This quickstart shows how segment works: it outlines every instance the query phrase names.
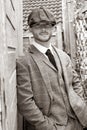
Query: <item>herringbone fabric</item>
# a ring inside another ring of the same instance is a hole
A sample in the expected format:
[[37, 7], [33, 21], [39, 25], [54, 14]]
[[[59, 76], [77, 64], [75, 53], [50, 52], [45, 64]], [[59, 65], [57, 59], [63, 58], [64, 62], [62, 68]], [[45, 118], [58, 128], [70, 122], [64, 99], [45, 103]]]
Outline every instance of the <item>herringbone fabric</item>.
[[[49, 73], [50, 73], [49, 70], [51, 69], [57, 74], [58, 72], [43, 54], [38, 51], [34, 46], [31, 46], [31, 50], [30, 48], [29, 51], [26, 55], [22, 57], [17, 60], [17, 86], [18, 108], [21, 113], [26, 119], [35, 129], [36, 130], [57, 130], [56, 127], [62, 127], [59, 129], [65, 130], [67, 129], [63, 129], [61, 128], [66, 126], [61, 123], [61, 125], [58, 125], [58, 122], [56, 123], [54, 118], [50, 119], [49, 117], [50, 113], [50, 105], [54, 103], [55, 102], [53, 94], [53, 89], [52, 91], [50, 80], [51, 80], [48, 74]], [[78, 77], [71, 66], [71, 64], [69, 58], [65, 53], [60, 50], [57, 49], [57, 54], [62, 56], [59, 56], [59, 58], [63, 60], [60, 61], [62, 62], [61, 64], [63, 69], [66, 91], [70, 86], [71, 88], [73, 83], [73, 88], [76, 93], [77, 93], [81, 98], [83, 94], [83, 90], [82, 88]], [[82, 130], [81, 125], [78, 121], [79, 120], [75, 119], [77, 123], [76, 130]], [[73, 127], [76, 127], [67, 123], [66, 125], [68, 129], [67, 130], [73, 130]], [[66, 98], [64, 97], [69, 95], [66, 94], [66, 96], [61, 90], [61, 93], [64, 99]], [[54, 59], [57, 61], [58, 60], [58, 56]], [[58, 110], [55, 109], [55, 111], [61, 111], [61, 108], [60, 110], [56, 109]], [[84, 116], [80, 118], [83, 120], [84, 120]], [[54, 85], [57, 86], [56, 82], [54, 82]], [[47, 66], [51, 68], [49, 69], [48, 71]], [[63, 100], [66, 102], [67, 105], [67, 100]], [[53, 76], [54, 74], [53, 72], [51, 75]], [[64, 112], [63, 114], [62, 112], [63, 116], [65, 116]], [[65, 119], [63, 117], [61, 121]], [[69, 97], [68, 97], [70, 100], [70, 94]], [[74, 108], [78, 108], [77, 106]], [[80, 114], [79, 110], [78, 113]], [[70, 92], [68, 91], [67, 91], [68, 93]]]

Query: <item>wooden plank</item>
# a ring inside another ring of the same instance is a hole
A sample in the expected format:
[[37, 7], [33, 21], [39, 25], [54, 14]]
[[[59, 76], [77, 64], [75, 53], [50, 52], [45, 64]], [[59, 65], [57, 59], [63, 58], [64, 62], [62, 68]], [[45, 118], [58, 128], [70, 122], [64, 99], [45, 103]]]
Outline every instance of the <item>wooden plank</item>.
[[7, 42], [7, 46], [11, 47], [16, 48], [17, 40], [17, 33], [13, 28], [8, 18], [6, 18], [6, 34], [7, 40], [6, 38]]
[[5, 64], [7, 59], [6, 52], [6, 44], [5, 29], [5, 7], [4, 9], [5, 5], [4, 7], [4, 1], [2, 0], [0, 0], [0, 19], [1, 17], [0, 22], [0, 73], [1, 85], [0, 83], [1, 91], [1, 114], [2, 112], [1, 119], [1, 125], [2, 129], [1, 127], [0, 130], [3, 129], [1, 130], [6, 130], [6, 114], [5, 99], [5, 90], [4, 92], [6, 83], [5, 81], [6, 75], [5, 67], [6, 69], [6, 64]]
[[[17, 105], [15, 104], [16, 100], [15, 102], [16, 97], [16, 95], [13, 101], [13, 103], [10, 108], [11, 109], [8, 108], [7, 114], [8, 114], [7, 118], [8, 122], [8, 130], [18, 130], [17, 129]], [[16, 129], [15, 129], [15, 128], [16, 128]]]
[[57, 26], [57, 39], [58, 43], [57, 47], [62, 50], [63, 49], [62, 36], [62, 26], [60, 22]]
[[62, 0], [62, 12], [63, 24], [64, 38], [64, 49], [69, 55], [70, 53], [70, 44], [69, 31], [69, 21], [68, 14], [67, 5], [67, 1], [66, 0]]
[[11, 105], [9, 106], [8, 104], [7, 109], [7, 118], [8, 126], [8, 130], [17, 130], [17, 96], [16, 93], [13, 97], [12, 102], [11, 100]]
[[15, 11], [12, 5], [10, 0], [6, 0], [5, 6], [6, 10], [6, 14], [8, 18], [9, 18], [14, 29], [15, 29], [16, 25], [16, 20]]
[[[20, 1], [15, 0], [11, 0], [14, 6], [15, 10], [18, 14], [18, 12], [16, 11], [18, 7], [20, 9], [21, 9], [20, 12], [21, 14], [21, 10], [24, 9], [20, 7], [23, 6], [23, 2], [22, 4], [23, 0], [18, 0]], [[18, 5], [19, 5], [20, 6], [18, 6]]]
[[15, 49], [12, 49], [8, 48], [8, 75], [9, 79], [14, 70], [16, 66], [16, 54]]
[[69, 25], [69, 30], [70, 44], [70, 48], [71, 58], [74, 66], [75, 68], [75, 65], [76, 63], [75, 64], [76, 60], [75, 62], [76, 54], [76, 47], [75, 38], [75, 34], [73, 25], [74, 21], [74, 12], [73, 5], [73, 1], [69, 2], [71, 1], [67, 1], [70, 3], [67, 3], [68, 7], [68, 11]]
[[10, 0], [13, 10], [15, 11], [15, 3], [14, 5], [15, 1], [16, 0], [12, 1], [14, 0]]
[[[10, 0], [12, 6], [16, 13], [16, 9], [21, 7], [17, 6], [20, 4], [22, 4], [22, 1], [18, 0], [20, 1], [14, 0]], [[21, 6], [22, 5], [20, 5], [20, 6]]]
[[[23, 19], [23, 10], [22, 12], [23, 6], [22, 8], [23, 4], [22, 6], [22, 0], [18, 0], [17, 3], [17, 5], [18, 3], [16, 12], [17, 20], [17, 37], [18, 41], [16, 42], [18, 43], [17, 46], [17, 56], [23, 55], [23, 21], [22, 23]], [[19, 5], [21, 6], [18, 6]], [[19, 20], [19, 18], [20, 18], [20, 19]]]
[[[17, 126], [18, 124], [17, 119], [18, 121], [17, 116], [17, 112], [16, 112], [14, 120], [14, 124], [12, 130], [17, 130]], [[21, 130], [22, 130], [22, 129], [21, 128]]]
[[[16, 50], [18, 42], [19, 40], [19, 44], [21, 42], [20, 40], [22, 37], [22, 35], [20, 35], [20, 30], [19, 33], [17, 32], [20, 27], [19, 25], [21, 24], [20, 21], [22, 22], [19, 15], [18, 14], [17, 16], [18, 10], [20, 15], [20, 4], [23, 1], [11, 0], [0, 0], [0, 14], [1, 18], [0, 31], [1, 29], [0, 38], [0, 57], [1, 61], [0, 66], [1, 85], [2, 90], [1, 94], [2, 98], [2, 117], [1, 115], [2, 120], [0, 119], [2, 127], [3, 130], [17, 130], [17, 103], [16, 86], [16, 72], [15, 68], [16, 54]], [[18, 8], [17, 12], [16, 9], [17, 8]], [[0, 129], [1, 130], [1, 126]], [[17, 7], [16, 6], [17, 4]], [[22, 8], [21, 9], [22, 11]]]
[[[12, 75], [10, 79], [9, 78], [9, 83], [7, 88], [6, 89], [6, 104], [9, 109], [10, 109], [14, 98], [16, 94], [16, 70], [15, 70]], [[16, 103], [16, 102], [15, 101], [15, 103]]]

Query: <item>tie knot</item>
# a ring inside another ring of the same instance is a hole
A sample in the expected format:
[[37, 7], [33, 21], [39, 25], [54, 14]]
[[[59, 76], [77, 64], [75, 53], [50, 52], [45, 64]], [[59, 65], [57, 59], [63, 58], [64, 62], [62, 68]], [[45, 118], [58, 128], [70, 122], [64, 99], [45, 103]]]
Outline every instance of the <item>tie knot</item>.
[[45, 54], [48, 56], [48, 55], [52, 54], [50, 50], [51, 49], [48, 49]]

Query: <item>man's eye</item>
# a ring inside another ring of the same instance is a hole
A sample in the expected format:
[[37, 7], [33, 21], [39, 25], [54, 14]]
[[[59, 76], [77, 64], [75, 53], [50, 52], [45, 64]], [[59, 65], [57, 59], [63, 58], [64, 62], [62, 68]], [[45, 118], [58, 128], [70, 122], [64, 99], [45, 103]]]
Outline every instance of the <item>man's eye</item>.
[[40, 24], [36, 24], [36, 26], [40, 26]]

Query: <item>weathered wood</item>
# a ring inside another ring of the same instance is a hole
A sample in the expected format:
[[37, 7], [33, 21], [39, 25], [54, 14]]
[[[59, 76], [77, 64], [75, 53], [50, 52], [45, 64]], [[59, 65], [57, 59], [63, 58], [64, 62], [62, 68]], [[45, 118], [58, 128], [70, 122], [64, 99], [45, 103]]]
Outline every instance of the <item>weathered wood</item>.
[[7, 44], [8, 46], [16, 48], [17, 40], [17, 33], [15, 29], [13, 27], [9, 19], [6, 17], [6, 35], [7, 39], [5, 40], [7, 40]]
[[13, 103], [10, 107], [10, 108], [7, 109], [7, 113], [9, 113], [8, 116], [7, 120], [8, 118], [8, 130], [18, 130], [14, 128], [17, 128], [17, 108], [15, 103], [16, 101], [16, 94], [13, 101]]
[[[16, 94], [16, 86], [15, 88], [16, 82], [16, 72], [14, 71], [10, 77], [9, 80], [9, 85], [6, 89], [6, 103], [9, 108], [10, 108], [12, 103], [13, 103], [14, 97]], [[16, 102], [15, 103], [16, 105]]]
[[18, 22], [17, 27], [17, 44], [18, 42], [17, 47], [17, 51], [16, 52], [17, 56], [23, 55], [23, 15], [22, 11], [23, 7], [22, 8], [23, 4], [22, 6], [22, 0], [18, 0], [17, 3], [17, 4], [21, 6], [18, 7], [17, 5], [16, 12], [17, 18], [21, 18], [22, 19], [17, 19], [17, 24]]
[[74, 14], [73, 1], [71, 0], [64, 0], [62, 1], [62, 5], [63, 9], [62, 7], [63, 17], [63, 25], [64, 35], [64, 39], [65, 51], [70, 55], [74, 66], [75, 66], [76, 51], [76, 46], [75, 37], [74, 26], [73, 22], [74, 24]]
[[16, 64], [16, 54], [15, 49], [11, 50], [7, 49], [9, 50], [8, 53], [8, 76], [11, 77], [14, 70], [15, 70]]
[[5, 72], [4, 65], [4, 57], [3, 59], [4, 56], [3, 51], [5, 48], [5, 13], [4, 4], [3, 0], [0, 0], [0, 19], [1, 17], [0, 26], [0, 82], [1, 80], [0, 84], [0, 88], [1, 92], [0, 91], [1, 103], [1, 112], [2, 114], [1, 119], [1, 123], [0, 121], [1, 125], [1, 130], [5, 130], [6, 128], [5, 115], [6, 117], [5, 110], [5, 102], [4, 98], [5, 94], [4, 89], [5, 89], [5, 85], [4, 78], [5, 80], [4, 70]]
[[9, 19], [10, 20], [12, 25], [15, 30], [16, 27], [16, 19], [15, 10], [13, 6], [12, 7], [13, 3], [11, 5], [11, 0], [6, 0], [5, 6], [6, 10], [6, 14]]
[[68, 0], [67, 6], [68, 10], [69, 24], [68, 22], [69, 26], [69, 31], [70, 45], [70, 52], [72, 61], [75, 66], [75, 64], [76, 50], [76, 45], [75, 38], [74, 25], [73, 27], [74, 19], [74, 14], [73, 5], [73, 1]]
[[57, 47], [62, 50], [63, 48], [62, 35], [62, 24], [60, 22], [57, 26], [57, 40], [58, 44]]
[[62, 14], [63, 18], [62, 16], [63, 20], [63, 26], [64, 40], [64, 49], [69, 55], [70, 53], [70, 44], [69, 31], [69, 22], [68, 13], [67, 4], [67, 0], [62, 0]]
[[[22, 26], [22, 22], [20, 22], [19, 18], [23, 17], [19, 15], [17, 15], [17, 13], [20, 14], [21, 10], [22, 11], [21, 7], [19, 6], [22, 1], [22, 0], [19, 1], [15, 0], [5, 0], [7, 1], [0, 0], [0, 19], [1, 17], [0, 26], [0, 31], [1, 29], [0, 36], [0, 107], [1, 105], [0, 114], [0, 130], [17, 130], [17, 102], [16, 85], [16, 54], [18, 50], [15, 48], [19, 47], [17, 45], [21, 42], [22, 44], [22, 40], [20, 42], [20, 39], [22, 39], [22, 35], [21, 36], [19, 32], [18, 34], [19, 27]], [[20, 12], [18, 13], [17, 11], [18, 11]], [[2, 117], [1, 115], [2, 112]], [[20, 7], [20, 10], [19, 8]]]

